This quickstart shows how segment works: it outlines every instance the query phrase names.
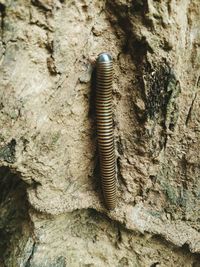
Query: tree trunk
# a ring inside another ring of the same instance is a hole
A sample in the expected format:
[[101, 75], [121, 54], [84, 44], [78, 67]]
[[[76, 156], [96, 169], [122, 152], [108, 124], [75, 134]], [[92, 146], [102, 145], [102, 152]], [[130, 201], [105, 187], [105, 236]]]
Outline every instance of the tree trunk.
[[[0, 266], [10, 267], [127, 266], [143, 267], [164, 266], [187, 266], [196, 267], [200, 266], [200, 153], [200, 71], [200, 11], [199, 0], [125, 0], [90, 1], [86, 0], [31, 0], [0, 0], [1, 23], [0, 60], [0, 192]], [[95, 108], [95, 60], [98, 54], [105, 51], [111, 53], [113, 60], [113, 109], [115, 150], [117, 157], [117, 204], [115, 209], [110, 211], [105, 208], [101, 188], [96, 137]]]

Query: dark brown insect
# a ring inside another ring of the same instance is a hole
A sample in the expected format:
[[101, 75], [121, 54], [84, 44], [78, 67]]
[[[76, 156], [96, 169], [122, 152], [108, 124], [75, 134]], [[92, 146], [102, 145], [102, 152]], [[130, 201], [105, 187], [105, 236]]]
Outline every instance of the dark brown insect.
[[97, 125], [98, 147], [100, 160], [101, 178], [103, 192], [106, 205], [108, 209], [114, 209], [116, 204], [116, 163], [114, 147], [113, 127], [112, 108], [112, 84], [113, 70], [112, 59], [110, 55], [106, 53], [103, 53], [98, 56], [97, 61], [97, 81], [96, 104], [96, 119]]

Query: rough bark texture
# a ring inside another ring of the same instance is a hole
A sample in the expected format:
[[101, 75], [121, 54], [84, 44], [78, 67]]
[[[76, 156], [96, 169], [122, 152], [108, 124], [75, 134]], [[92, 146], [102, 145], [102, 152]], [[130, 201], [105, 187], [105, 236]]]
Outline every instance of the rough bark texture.
[[[0, 62], [0, 126], [0, 266], [17, 267], [112, 266], [164, 266], [200, 266], [200, 153], [200, 75], [200, 9], [199, 0], [132, 0], [107, 0], [103, 1], [77, 0], [72, 1], [44, 0], [0, 0], [1, 21]], [[113, 104], [115, 141], [117, 158], [117, 179], [118, 195], [117, 208], [110, 213], [104, 208], [99, 180], [98, 154], [96, 147], [95, 119], [94, 112], [95, 90], [94, 60], [101, 51], [111, 51], [114, 61]]]

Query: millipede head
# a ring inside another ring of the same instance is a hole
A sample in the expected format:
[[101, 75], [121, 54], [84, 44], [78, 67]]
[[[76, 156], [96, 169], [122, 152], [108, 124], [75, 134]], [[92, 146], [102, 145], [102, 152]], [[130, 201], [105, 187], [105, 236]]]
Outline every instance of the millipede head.
[[97, 63], [108, 62], [112, 61], [112, 58], [110, 54], [105, 52], [99, 54], [97, 59]]

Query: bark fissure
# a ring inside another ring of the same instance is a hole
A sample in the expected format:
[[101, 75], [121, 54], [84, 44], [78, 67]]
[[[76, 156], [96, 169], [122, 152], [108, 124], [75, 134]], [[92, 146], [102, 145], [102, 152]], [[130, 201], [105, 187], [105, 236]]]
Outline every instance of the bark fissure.
[[31, 267], [32, 266], [31, 261], [33, 259], [35, 250], [36, 250], [36, 242], [34, 242], [32, 247], [30, 255], [26, 263], [25, 262], [25, 267]]
[[192, 100], [188, 113], [186, 118], [186, 122], [185, 123], [187, 127], [189, 121], [191, 118], [193, 106], [197, 96], [197, 92], [196, 92], [193, 99]]

